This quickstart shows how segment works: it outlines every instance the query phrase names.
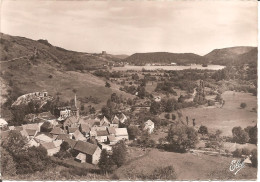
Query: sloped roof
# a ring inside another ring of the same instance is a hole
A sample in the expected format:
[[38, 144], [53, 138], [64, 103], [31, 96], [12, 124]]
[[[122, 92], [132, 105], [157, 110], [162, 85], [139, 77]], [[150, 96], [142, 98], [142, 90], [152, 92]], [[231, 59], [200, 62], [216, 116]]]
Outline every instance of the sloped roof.
[[128, 134], [127, 129], [125, 128], [115, 128], [116, 134], [118, 136], [127, 136]]
[[110, 142], [117, 141], [116, 137], [112, 135], [110, 135], [109, 134], [108, 139]]
[[90, 132], [90, 126], [87, 124], [81, 124], [81, 129], [82, 131], [87, 133]]
[[69, 134], [59, 134], [56, 139], [59, 140], [65, 140], [65, 139], [70, 137]]
[[98, 137], [99, 136], [106, 136], [110, 134], [106, 131], [108, 130], [99, 130], [101, 131], [96, 131]]
[[114, 127], [109, 127], [107, 128], [109, 133], [110, 134], [116, 134], [116, 131]]
[[66, 126], [68, 126], [78, 122], [77, 118], [75, 117], [77, 116], [69, 116], [71, 117], [66, 118], [63, 125]]
[[32, 124], [28, 124], [22, 125], [22, 128], [25, 129], [37, 130], [38, 131], [40, 127], [39, 127], [38, 123], [34, 123]]
[[21, 130], [20, 132], [22, 136], [27, 137], [29, 136], [27, 132], [25, 131], [27, 130]]
[[38, 113], [38, 118], [41, 118], [47, 120], [53, 120], [57, 118], [49, 112], [43, 112], [39, 114]]
[[40, 144], [47, 150], [57, 148], [53, 142], [47, 142], [45, 143]]
[[108, 119], [104, 116], [102, 120], [100, 122], [101, 127], [102, 126], [109, 125], [110, 123]]
[[56, 135], [65, 134], [64, 130], [62, 130], [62, 129], [58, 127], [54, 127], [52, 131], [49, 133]]
[[18, 131], [22, 131], [23, 129], [23, 127], [21, 126], [16, 126], [15, 125], [14, 130]]
[[82, 133], [78, 130], [76, 130], [73, 134], [73, 135], [75, 138], [75, 140], [80, 140], [85, 141], [86, 139]]
[[36, 134], [37, 130], [27, 129], [25, 130], [29, 136], [34, 136]]
[[115, 115], [112, 121], [113, 124], [119, 124], [119, 120], [120, 121], [118, 117]]
[[60, 147], [61, 143], [62, 145], [62, 140], [57, 140], [53, 141], [53, 142], [56, 147]]
[[35, 140], [39, 142], [42, 142], [40, 141], [45, 142], [51, 142], [53, 139], [51, 134], [43, 132], [38, 132], [35, 137]]
[[2, 118], [0, 118], [0, 125], [7, 125], [8, 124], [7, 121]]
[[64, 141], [68, 143], [72, 149], [73, 149], [77, 142], [77, 141], [69, 138], [65, 138]]
[[73, 133], [77, 130], [79, 129], [76, 127], [69, 127], [68, 130], [69, 133]]
[[96, 145], [92, 144], [88, 142], [78, 141], [75, 146], [74, 149], [86, 154], [93, 155], [97, 149], [99, 147]]
[[91, 131], [95, 131], [106, 130], [107, 127], [106, 126], [103, 126], [99, 127], [93, 127], [92, 126]]

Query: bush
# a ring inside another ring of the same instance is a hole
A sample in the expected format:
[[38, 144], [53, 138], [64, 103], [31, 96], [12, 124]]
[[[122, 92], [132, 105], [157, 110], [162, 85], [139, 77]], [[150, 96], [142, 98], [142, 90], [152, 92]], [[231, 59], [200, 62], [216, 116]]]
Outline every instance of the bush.
[[240, 106], [242, 109], [246, 108], [247, 104], [246, 106], [246, 103], [241, 103]]
[[201, 135], [208, 134], [208, 130], [206, 126], [201, 125], [198, 131], [198, 133], [203, 134]]
[[212, 100], [208, 100], [208, 106], [214, 106], [215, 104], [216, 103]]

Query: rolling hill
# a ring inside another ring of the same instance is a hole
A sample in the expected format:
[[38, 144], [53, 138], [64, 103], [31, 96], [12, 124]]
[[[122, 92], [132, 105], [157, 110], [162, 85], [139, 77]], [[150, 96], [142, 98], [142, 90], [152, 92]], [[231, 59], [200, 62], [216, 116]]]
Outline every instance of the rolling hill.
[[202, 63], [221, 65], [226, 65], [236, 63], [248, 63], [253, 61], [257, 61], [257, 47], [238, 46], [240, 47], [222, 48], [224, 49], [216, 49], [212, 51], [204, 56], [200, 56], [192, 53], [176, 53], [162, 52], [140, 53], [136, 53], [124, 59], [127, 62], [138, 65], [143, 65], [149, 63], [169, 63], [174, 62], [178, 64], [204, 64]]
[[191, 53], [178, 53], [160, 52], [154, 52], [150, 53], [136, 53], [130, 56], [125, 59], [123, 59], [127, 62], [138, 65], [143, 65], [149, 63], [168, 63], [168, 64], [173, 62], [179, 64], [187, 64], [194, 63], [201, 64], [205, 63], [205, 61], [204, 57]]
[[212, 64], [218, 64], [223, 65], [232, 64], [236, 62], [243, 63], [243, 62], [246, 63], [257, 60], [257, 48], [255, 47], [251, 47], [241, 46], [239, 47], [233, 47], [220, 49], [216, 49], [212, 51], [204, 56], [206, 60]]
[[[102, 101], [99, 105], [95, 105], [96, 109], [98, 109], [104, 104], [111, 95], [114, 92], [120, 95], [121, 93], [125, 97], [133, 97], [133, 96], [124, 92], [119, 90], [119, 87], [111, 83], [111, 87], [109, 88], [105, 87], [105, 80], [92, 75], [88, 70], [103, 66], [106, 62], [114, 62], [114, 58], [113, 58], [99, 54], [91, 54], [72, 51], [53, 46], [44, 40], [37, 41], [21, 37], [10, 36], [5, 34], [1, 34], [1, 45], [0, 54], [2, 55], [0, 64], [1, 68], [0, 76], [1, 78], [1, 89], [3, 89], [1, 93], [1, 104], [5, 101], [7, 97], [11, 97], [15, 99], [19, 96], [26, 93], [45, 90], [49, 92], [50, 95], [54, 96], [58, 93], [61, 93], [60, 98], [65, 101], [70, 101], [73, 97], [72, 89], [77, 89], [78, 98], [83, 97], [97, 97]], [[33, 57], [34, 47], [37, 47], [39, 56]]]

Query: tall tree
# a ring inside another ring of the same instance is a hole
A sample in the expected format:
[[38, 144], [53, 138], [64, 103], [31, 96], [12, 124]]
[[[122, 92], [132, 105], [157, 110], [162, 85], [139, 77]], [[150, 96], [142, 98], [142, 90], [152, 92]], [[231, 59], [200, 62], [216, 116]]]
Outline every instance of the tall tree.
[[125, 144], [124, 141], [120, 141], [120, 142], [116, 144], [113, 148], [113, 151], [112, 158], [115, 163], [118, 167], [122, 166], [126, 161], [127, 153], [127, 149]]

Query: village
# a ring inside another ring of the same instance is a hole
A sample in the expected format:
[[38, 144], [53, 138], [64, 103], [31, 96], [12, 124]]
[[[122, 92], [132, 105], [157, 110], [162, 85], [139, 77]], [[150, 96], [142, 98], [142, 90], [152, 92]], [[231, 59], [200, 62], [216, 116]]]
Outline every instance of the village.
[[[8, 123], [3, 119], [1, 119], [1, 136], [4, 141], [10, 131], [15, 131], [19, 133], [28, 140], [27, 147], [31, 147], [33, 146], [38, 147], [40, 145], [46, 149], [49, 156], [52, 156], [60, 151], [60, 146], [64, 141], [68, 143], [72, 149], [76, 150], [79, 154], [74, 158], [81, 163], [87, 162], [93, 164], [98, 164], [102, 150], [105, 149], [110, 153], [112, 150], [112, 146], [122, 140], [127, 142], [129, 139], [127, 128], [119, 128], [120, 124], [124, 124], [127, 120], [127, 116], [123, 113], [114, 116], [112, 120], [109, 121], [105, 116], [100, 119], [94, 115], [86, 116], [84, 117], [79, 115], [79, 108], [77, 108], [77, 100], [75, 94], [75, 103], [74, 107], [59, 107], [57, 109], [61, 115], [57, 118], [49, 112], [43, 112], [36, 115], [32, 114], [28, 115], [29, 119], [33, 124], [24, 124], [21, 126], [8, 126]], [[148, 130], [151, 134], [155, 124], [149, 119], [145, 124], [144, 130]], [[91, 140], [96, 140], [95, 144], [87, 142]], [[47, 92], [44, 92], [44, 96], [47, 97]], [[46, 126], [49, 130], [49, 132], [46, 131]], [[35, 95], [33, 92], [31, 95]], [[24, 95], [23, 98], [27, 98]]]

